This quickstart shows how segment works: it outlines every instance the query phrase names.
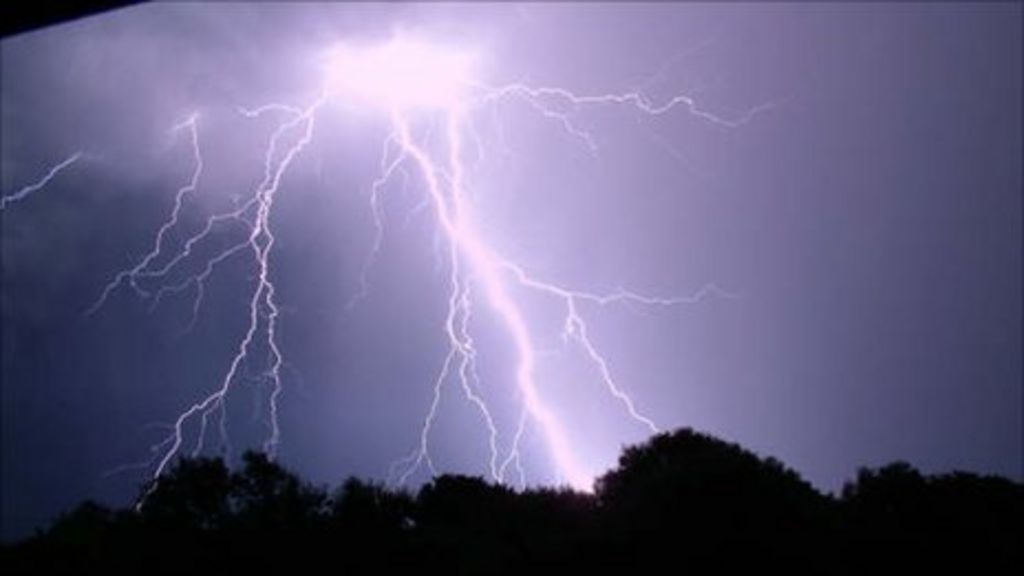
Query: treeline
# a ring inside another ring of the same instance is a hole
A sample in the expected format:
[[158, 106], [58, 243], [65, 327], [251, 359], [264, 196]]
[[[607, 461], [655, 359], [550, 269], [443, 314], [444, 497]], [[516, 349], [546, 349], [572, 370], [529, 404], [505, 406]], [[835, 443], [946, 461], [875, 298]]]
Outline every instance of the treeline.
[[255, 569], [261, 572], [378, 573], [414, 566], [429, 572], [528, 574], [544, 570], [599, 571], [627, 567], [682, 573], [725, 574], [770, 570], [794, 574], [962, 573], [978, 574], [1017, 573], [1024, 558], [1024, 485], [1002, 478], [960, 472], [926, 477], [904, 462], [862, 471], [837, 497], [822, 494], [781, 463], [687, 428], [624, 450], [617, 467], [598, 479], [592, 495], [561, 489], [536, 489], [520, 492], [473, 477], [442, 475], [414, 494], [351, 478], [334, 492], [311, 485], [258, 453], [245, 454], [243, 467], [233, 472], [220, 459], [183, 459], [153, 487], [138, 508], [114, 510], [88, 501], [58, 518], [51, 527], [22, 542], [3, 547], [3, 572], [114, 572], [176, 573]]

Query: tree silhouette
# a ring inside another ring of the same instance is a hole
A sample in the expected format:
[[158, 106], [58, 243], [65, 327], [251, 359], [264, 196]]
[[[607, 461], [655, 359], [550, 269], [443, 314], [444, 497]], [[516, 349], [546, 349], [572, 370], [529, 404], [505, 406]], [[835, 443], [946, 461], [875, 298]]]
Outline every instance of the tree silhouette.
[[904, 461], [858, 472], [857, 478], [845, 485], [839, 498], [823, 495], [776, 459], [761, 457], [737, 445], [688, 429], [658, 435], [623, 452], [617, 467], [598, 479], [594, 495], [549, 487], [518, 492], [474, 477], [446, 475], [434, 479], [414, 495], [351, 477], [333, 493], [307, 483], [261, 453], [246, 453], [234, 472], [220, 459], [180, 459], [159, 480], [144, 487], [139, 505], [116, 510], [88, 501], [57, 518], [51, 526], [25, 541], [0, 547], [3, 573], [134, 572], [180, 574], [195, 570], [218, 571], [381, 573], [406, 567], [432, 572], [523, 574], [526, 570], [598, 571], [614, 567], [664, 569], [665, 565], [689, 573], [723, 574], [765, 571], [810, 574], [916, 573], [925, 572], [1005, 573], [1021, 566], [1024, 529], [1024, 486], [1006, 479], [960, 472], [928, 477]]
[[841, 508], [847, 533], [845, 539], [847, 564], [866, 570], [888, 569], [948, 571], [955, 568], [975, 572], [981, 571], [996, 573], [1020, 565], [1022, 557], [1020, 548], [1024, 515], [1024, 486], [1005, 479], [961, 472], [927, 477], [906, 462], [895, 462], [877, 469], [861, 468], [855, 482], [845, 484], [842, 493]]
[[518, 495], [516, 516], [517, 528], [522, 535], [522, 561], [528, 565], [553, 565], [580, 568], [586, 566], [589, 558], [596, 566], [595, 552], [598, 548], [597, 533], [597, 500], [593, 495], [576, 492], [566, 488], [556, 489], [543, 488], [524, 492]]
[[232, 498], [236, 519], [246, 530], [271, 529], [278, 532], [310, 530], [316, 526], [323, 511], [327, 498], [324, 491], [304, 484], [300, 479], [272, 461], [263, 453], [248, 452], [243, 457], [244, 467], [241, 473], [233, 477]]
[[479, 573], [494, 565], [509, 567], [516, 563], [520, 544], [514, 522], [516, 495], [512, 490], [504, 486], [490, 484], [481, 479], [466, 476], [444, 475], [423, 487], [417, 498], [415, 521], [425, 550], [431, 550], [428, 558], [431, 564], [438, 567], [449, 567], [461, 572]]
[[164, 530], [181, 531], [213, 531], [224, 527], [232, 512], [233, 477], [222, 459], [195, 458], [178, 460], [172, 469], [158, 480], [153, 481], [144, 489], [140, 509], [143, 521]]
[[367, 571], [389, 566], [393, 567], [411, 562], [414, 500], [408, 493], [402, 491], [392, 492], [378, 484], [350, 477], [336, 493], [331, 503], [330, 512], [331, 533], [338, 543], [343, 542], [345, 546], [344, 558], [339, 558], [339, 564], [351, 570]]
[[605, 548], [613, 552], [612, 562], [629, 562], [638, 557], [655, 564], [673, 558], [682, 558], [692, 565], [707, 569], [728, 567], [739, 570], [750, 564], [779, 566], [793, 564], [795, 558], [808, 555], [799, 546], [818, 540], [823, 529], [828, 500], [794, 472], [772, 458], [763, 459], [737, 445], [688, 429], [682, 429], [675, 432], [659, 434], [644, 444], [626, 449], [620, 458], [618, 467], [598, 479], [595, 489], [601, 505], [604, 536], [610, 540]]

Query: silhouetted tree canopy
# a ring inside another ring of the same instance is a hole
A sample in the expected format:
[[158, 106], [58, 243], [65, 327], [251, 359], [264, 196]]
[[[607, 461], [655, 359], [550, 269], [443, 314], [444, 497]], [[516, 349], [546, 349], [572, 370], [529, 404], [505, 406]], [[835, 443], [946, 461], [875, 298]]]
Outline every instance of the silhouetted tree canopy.
[[811, 485], [773, 458], [762, 459], [741, 447], [685, 428], [673, 434], [659, 434], [643, 445], [627, 448], [619, 459], [619, 466], [599, 479], [596, 493], [609, 510], [620, 515], [623, 522], [632, 524], [638, 516], [654, 526], [674, 525], [677, 529], [704, 533], [718, 531], [757, 530], [798, 526], [807, 521], [823, 503], [823, 498]]
[[246, 453], [238, 470], [231, 470], [221, 459], [181, 458], [157, 481], [143, 487], [138, 505], [117, 510], [89, 501], [58, 517], [49, 528], [22, 542], [2, 547], [3, 573], [92, 571], [182, 574], [187, 571], [242, 570], [302, 572], [377, 573], [408, 567], [433, 572], [522, 574], [524, 570], [588, 571], [627, 566], [707, 574], [748, 573], [754, 570], [815, 574], [964, 571], [971, 573], [1003, 573], [1020, 568], [1024, 516], [1024, 486], [1009, 479], [958, 472], [928, 477], [902, 461], [859, 472], [838, 497], [822, 494], [776, 459], [761, 457], [739, 446], [687, 429], [658, 435], [623, 452], [617, 467], [598, 479], [594, 494], [548, 488], [517, 491], [473, 477], [450, 475], [437, 477], [414, 494], [350, 477], [334, 492], [308, 484], [261, 453]]
[[143, 520], [164, 529], [195, 531], [207, 531], [225, 527], [233, 512], [231, 499], [234, 488], [232, 475], [223, 461], [219, 459], [196, 458], [179, 460], [171, 471], [160, 479], [158, 483], [152, 484], [144, 490], [144, 499], [140, 507]]

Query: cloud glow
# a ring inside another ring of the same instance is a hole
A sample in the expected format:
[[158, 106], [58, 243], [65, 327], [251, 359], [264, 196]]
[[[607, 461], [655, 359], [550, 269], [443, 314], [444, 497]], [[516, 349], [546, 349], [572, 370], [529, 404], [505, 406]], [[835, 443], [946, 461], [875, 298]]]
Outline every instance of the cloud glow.
[[384, 44], [361, 47], [342, 45], [335, 48], [330, 54], [329, 89], [337, 97], [365, 105], [392, 110], [428, 109], [447, 108], [458, 103], [473, 76], [475, 60], [471, 53], [415, 39], [397, 37]]

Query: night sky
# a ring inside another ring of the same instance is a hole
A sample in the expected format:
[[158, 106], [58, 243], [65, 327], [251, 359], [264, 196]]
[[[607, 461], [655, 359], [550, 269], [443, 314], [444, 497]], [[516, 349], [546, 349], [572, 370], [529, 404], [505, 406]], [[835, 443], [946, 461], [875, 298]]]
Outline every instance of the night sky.
[[[204, 169], [158, 262], [165, 262], [208, 218], [252, 197], [261, 182], [266, 145], [285, 114], [248, 118], [238, 110], [273, 103], [308, 107], [325, 83], [324, 53], [336, 45], [384, 45], [398, 33], [456, 48], [475, 57], [475, 80], [492, 87], [514, 84], [561, 88], [581, 96], [641, 93], [655, 106], [683, 94], [692, 102], [652, 116], [630, 102], [572, 104], [563, 99], [502, 98], [473, 108], [464, 127], [465, 189], [478, 231], [493, 250], [543, 281], [600, 295], [625, 290], [655, 297], [689, 297], [715, 285], [693, 304], [579, 303], [589, 338], [639, 412], [665, 430], [687, 425], [779, 458], [824, 491], [835, 491], [861, 467], [903, 459], [930, 473], [960, 469], [1022, 478], [1021, 5], [972, 3], [649, 4], [481, 5], [173, 3], [137, 6], [2, 40], [2, 194], [13, 195], [76, 152], [82, 154], [44, 186], [2, 210], [2, 538], [18, 538], [86, 497], [124, 504], [151, 474], [175, 418], [219, 387], [245, 334], [258, 271], [250, 255], [227, 258], [210, 276], [193, 324], [194, 286], [154, 302], [121, 285], [94, 314], [85, 314], [119, 272], [141, 262], [195, 168], [188, 129], [172, 128], [193, 117]], [[385, 480], [391, 464], [415, 451], [447, 349], [444, 331], [451, 261], [421, 172], [412, 160], [382, 186], [377, 205], [383, 226], [376, 257], [371, 185], [379, 175], [390, 124], [382, 110], [338, 97], [316, 111], [314, 135], [284, 173], [269, 220], [275, 239], [268, 261], [278, 309], [280, 461], [313, 481], [334, 484], [351, 475]], [[651, 435], [609, 391], [579, 343], [561, 338], [566, 313], [559, 300], [526, 289], [502, 275], [534, 335], [538, 393], [561, 424], [574, 457], [591, 478], [613, 466], [621, 447]], [[524, 407], [514, 379], [516, 350], [481, 288], [473, 288], [477, 391], [490, 408], [504, 459]], [[479, 411], [452, 378], [444, 383], [428, 443], [437, 471], [488, 475], [488, 431]], [[224, 402], [233, 457], [264, 442], [268, 431], [268, 346], [256, 343]], [[528, 485], [563, 482], [540, 424], [527, 417], [519, 460]], [[240, 237], [230, 226], [201, 245], [168, 282], [183, 282]], [[447, 155], [442, 111], [412, 112], [418, 140], [441, 160]], [[423, 466], [408, 478], [412, 487], [430, 478]], [[204, 455], [222, 454], [212, 432]], [[198, 429], [195, 419], [185, 428], [191, 447]]]

